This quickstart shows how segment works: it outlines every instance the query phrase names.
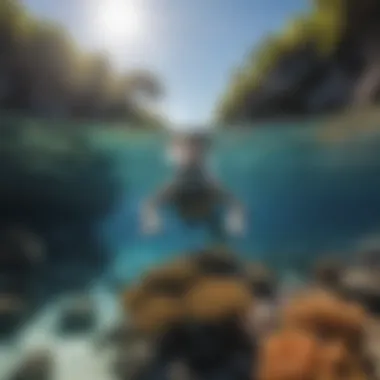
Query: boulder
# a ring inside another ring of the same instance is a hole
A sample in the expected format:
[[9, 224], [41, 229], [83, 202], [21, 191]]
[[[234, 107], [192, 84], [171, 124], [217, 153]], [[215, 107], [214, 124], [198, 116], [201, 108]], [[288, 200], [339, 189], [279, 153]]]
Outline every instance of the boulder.
[[27, 310], [26, 304], [24, 300], [16, 296], [9, 294], [3, 293], [5, 294], [0, 294], [0, 336], [7, 337], [13, 333], [23, 320], [25, 318]]
[[11, 376], [8, 380], [54, 380], [54, 363], [53, 358], [50, 352], [41, 351], [37, 351], [30, 354], [24, 360], [21, 364]]
[[363, 267], [351, 267], [353, 268], [348, 268], [342, 276], [341, 283], [342, 294], [347, 298], [358, 302], [364, 306], [370, 313], [378, 315], [380, 312], [380, 280], [378, 271]]
[[60, 321], [60, 329], [62, 333], [67, 333], [86, 332], [90, 330], [94, 327], [96, 320], [95, 311], [93, 303], [87, 296], [79, 296], [69, 301], [64, 309], [63, 314]]
[[248, 263], [245, 270], [245, 276], [248, 282], [251, 289], [253, 295], [258, 298], [263, 299], [269, 299], [274, 298], [276, 293], [277, 285], [276, 279], [274, 275], [270, 270], [260, 263]]

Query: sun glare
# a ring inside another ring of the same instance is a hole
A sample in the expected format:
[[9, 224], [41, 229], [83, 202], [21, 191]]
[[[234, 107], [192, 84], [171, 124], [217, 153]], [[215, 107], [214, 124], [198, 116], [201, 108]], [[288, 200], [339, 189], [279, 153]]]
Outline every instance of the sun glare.
[[134, 0], [102, 0], [97, 10], [97, 31], [106, 43], [117, 44], [127, 42], [133, 42], [140, 37], [143, 31], [143, 20], [141, 7], [138, 6], [138, 1]]

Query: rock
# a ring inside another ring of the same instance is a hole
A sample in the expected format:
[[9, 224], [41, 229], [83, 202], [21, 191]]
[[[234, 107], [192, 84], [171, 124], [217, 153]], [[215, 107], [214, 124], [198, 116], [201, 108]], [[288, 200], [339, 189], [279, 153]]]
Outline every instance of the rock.
[[124, 380], [139, 377], [137, 376], [144, 368], [148, 367], [154, 358], [154, 351], [152, 343], [148, 340], [142, 339], [137, 340], [133, 341], [122, 349], [118, 350], [116, 357], [112, 365], [111, 371], [117, 379]]
[[[125, 193], [124, 180], [118, 172], [116, 155], [104, 141], [104, 136], [109, 134], [102, 128], [85, 127], [77, 128], [66, 124], [61, 126], [57, 120], [53, 123], [41, 120], [31, 123], [12, 117], [3, 117], [0, 123], [0, 175], [2, 179], [2, 185], [0, 189], [0, 231], [12, 229], [11, 235], [16, 236], [32, 263], [43, 264], [42, 276], [36, 276], [44, 293], [44, 300], [62, 290], [71, 287], [76, 290], [85, 286], [104, 270], [110, 257], [103, 235], [99, 233], [99, 223], [111, 212]], [[80, 268], [84, 270], [71, 271], [71, 277], [61, 273], [62, 268]]]
[[25, 277], [17, 275], [13, 275], [9, 273], [5, 273], [6, 271], [2, 272], [4, 273], [0, 273], [0, 293], [6, 293], [22, 295], [28, 293], [31, 284], [25, 280]]
[[192, 380], [193, 378], [190, 368], [183, 362], [181, 361], [175, 361], [168, 366], [168, 369], [167, 376], [169, 380]]
[[275, 302], [266, 300], [259, 300], [253, 304], [251, 309], [248, 313], [246, 324], [246, 328], [247, 332], [252, 339], [254, 339], [257, 337], [264, 337], [264, 338], [274, 331], [278, 327], [279, 323], [278, 319], [279, 313], [278, 306]]
[[350, 268], [342, 275], [341, 284], [341, 290], [344, 297], [358, 302], [364, 306], [370, 313], [376, 314], [380, 314], [380, 282], [377, 270], [373, 271], [367, 268], [361, 268], [358, 267], [354, 268]]
[[13, 333], [15, 329], [19, 326], [26, 314], [26, 306], [24, 301], [16, 296], [9, 294], [2, 294], [0, 297], [0, 336], [7, 336]]
[[188, 368], [198, 377], [206, 376], [214, 371], [224, 367], [230, 360], [238, 354], [250, 354], [252, 350], [252, 346], [250, 338], [239, 323], [234, 318], [216, 323], [197, 323], [188, 325], [188, 333], [183, 361], [187, 364]]
[[91, 300], [85, 296], [83, 297], [79, 297], [73, 300], [68, 304], [63, 312], [62, 318], [60, 322], [60, 328], [61, 332], [65, 333], [76, 332], [84, 332], [90, 330], [94, 325], [96, 320], [94, 306]]
[[338, 290], [340, 286], [341, 280], [342, 275], [345, 268], [343, 266], [338, 260], [329, 259], [327, 260], [322, 260], [317, 263], [314, 270], [314, 278], [317, 284], [321, 286], [330, 290]]
[[54, 364], [52, 356], [50, 352], [43, 352], [34, 352], [27, 357], [25, 359], [21, 364], [11, 376], [9, 380], [54, 380]]
[[358, 258], [359, 264], [366, 267], [374, 269], [375, 267], [378, 271], [380, 268], [380, 253], [379, 249], [372, 249], [361, 252]]
[[245, 275], [250, 286], [252, 292], [255, 297], [263, 299], [274, 298], [276, 291], [277, 286], [276, 281], [274, 276], [266, 267], [259, 263], [252, 263], [247, 265], [247, 267], [245, 271]]
[[146, 336], [142, 333], [129, 324], [125, 323], [120, 324], [115, 326], [101, 335], [99, 339], [96, 340], [95, 345], [97, 348], [101, 349], [110, 345], [120, 349], [130, 346], [134, 342], [143, 340]]
[[42, 239], [26, 227], [22, 226], [14, 226], [5, 229], [1, 234], [0, 240], [1, 250], [3, 253], [7, 252], [12, 256], [7, 259], [18, 259], [19, 261], [23, 261], [32, 265], [36, 265], [42, 262], [46, 255], [46, 248]]

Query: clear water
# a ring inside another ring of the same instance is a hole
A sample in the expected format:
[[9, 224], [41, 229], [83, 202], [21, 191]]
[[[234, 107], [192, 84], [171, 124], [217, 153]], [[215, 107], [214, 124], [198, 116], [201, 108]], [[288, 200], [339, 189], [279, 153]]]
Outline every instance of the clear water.
[[[361, 129], [359, 133], [338, 131], [332, 139], [321, 127], [304, 124], [216, 133], [211, 157], [220, 179], [245, 205], [248, 215], [246, 235], [239, 238], [230, 237], [228, 243], [236, 251], [251, 258], [263, 260], [282, 274], [301, 273], [319, 256], [333, 252], [345, 256], [355, 252], [368, 238], [375, 239], [380, 237], [380, 132]], [[211, 241], [207, 231], [201, 226], [189, 228], [169, 210], [161, 210], [165, 220], [163, 233], [149, 237], [141, 234], [138, 221], [138, 203], [151, 193], [172, 174], [173, 168], [165, 161], [165, 152], [168, 136], [162, 133], [125, 132], [105, 128], [89, 128], [92, 144], [108, 154], [114, 159], [114, 173], [125, 185], [124, 198], [99, 226], [99, 234], [105, 237], [112, 263], [105, 278], [127, 282], [137, 279], [142, 272], [185, 251], [203, 247]], [[111, 358], [107, 352], [97, 352], [93, 346], [97, 333], [115, 323], [120, 317], [119, 303], [113, 292], [101, 279], [97, 279], [89, 294], [95, 302], [98, 322], [94, 332], [75, 338], [57, 336], [56, 327], [62, 315], [63, 297], [53, 299], [18, 332], [15, 342], [0, 344], [0, 378], [6, 378], [18, 365], [25, 355], [36, 348], [49, 348], [56, 357], [56, 380], [88, 377], [101, 380], [110, 380]]]
[[[267, 128], [216, 133], [211, 155], [220, 179], [245, 205], [248, 217], [246, 234], [240, 238], [230, 237], [228, 244], [243, 255], [263, 260], [281, 272], [292, 270], [304, 270], [316, 257], [333, 252], [339, 255], [347, 255], [360, 248], [365, 240], [376, 238], [380, 230], [380, 135], [377, 130], [353, 132], [338, 131], [331, 136], [318, 125], [299, 124], [285, 127], [280, 125]], [[145, 236], [140, 233], [138, 221], [138, 203], [156, 190], [158, 186], [170, 177], [172, 168], [165, 159], [166, 135], [157, 133], [153, 134], [132, 133], [117, 137], [107, 133], [108, 138], [99, 136], [97, 140], [117, 158], [118, 173], [124, 177], [126, 182], [126, 192], [124, 200], [103, 224], [103, 231], [116, 257], [110, 271], [110, 276], [126, 281], [133, 280], [144, 270], [181, 252], [202, 247], [210, 242], [207, 230], [202, 226], [189, 228], [169, 210], [161, 210], [165, 220], [163, 231], [156, 236]]]

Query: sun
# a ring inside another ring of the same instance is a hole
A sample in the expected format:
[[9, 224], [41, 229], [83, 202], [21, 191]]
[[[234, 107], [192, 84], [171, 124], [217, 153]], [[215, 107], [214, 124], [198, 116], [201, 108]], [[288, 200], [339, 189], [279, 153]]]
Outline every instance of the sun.
[[144, 29], [143, 26], [142, 8], [138, 6], [138, 1], [130, 0], [101, 0], [98, 5], [96, 18], [97, 32], [107, 44], [118, 44], [128, 42], [133, 42], [141, 37]]

